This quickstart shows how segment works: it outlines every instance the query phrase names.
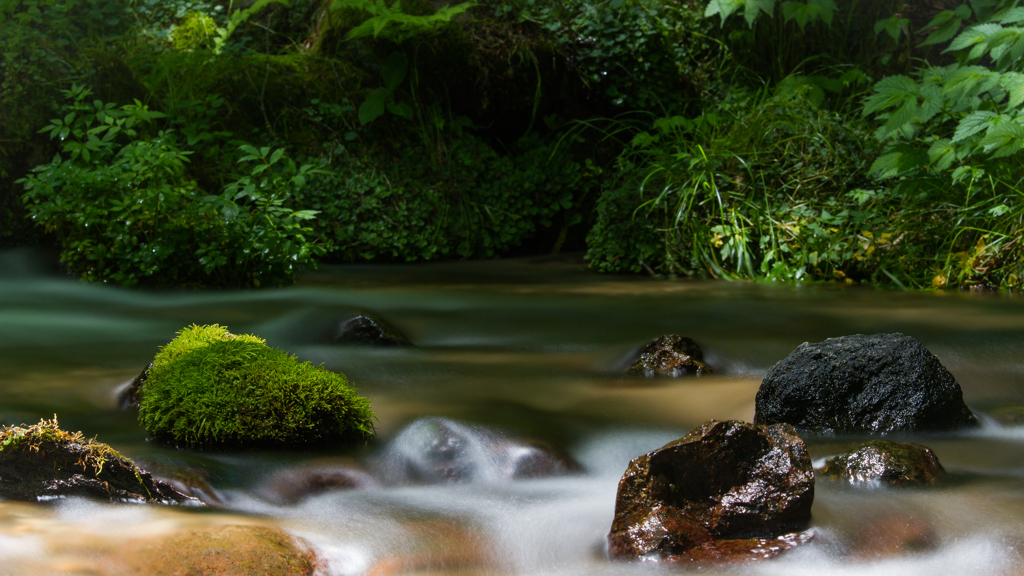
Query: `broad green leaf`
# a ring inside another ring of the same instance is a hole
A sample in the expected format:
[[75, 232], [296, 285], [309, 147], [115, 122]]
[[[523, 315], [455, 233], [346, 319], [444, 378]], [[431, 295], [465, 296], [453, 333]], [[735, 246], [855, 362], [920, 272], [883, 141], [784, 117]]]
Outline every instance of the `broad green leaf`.
[[972, 113], [961, 119], [954, 133], [952, 140], [953, 143], [963, 140], [991, 127], [994, 123], [998, 122], [999, 115], [994, 112], [988, 111], [980, 110]]
[[365, 100], [360, 106], [357, 114], [360, 121], [363, 125], [367, 124], [384, 114], [387, 91], [382, 88], [370, 92]]
[[927, 155], [923, 155], [918, 151], [906, 144], [901, 144], [889, 149], [885, 154], [878, 157], [869, 169], [869, 173], [873, 175], [880, 180], [904, 175], [920, 168], [927, 160]]
[[704, 16], [710, 17], [716, 14], [720, 16], [722, 25], [724, 25], [725, 20], [745, 4], [743, 0], [710, 0], [706, 8]]
[[1014, 120], [1006, 119], [990, 129], [978, 144], [985, 153], [990, 153], [993, 158], [1005, 157], [1016, 153], [1024, 147], [1024, 126]]
[[[923, 46], [942, 43], [948, 41], [956, 35], [961, 26], [961, 19], [958, 17], [949, 20], [941, 25], [935, 30], [931, 32], [928, 36], [919, 46]], [[951, 14], [953, 12], [946, 11]]]
[[381, 69], [381, 73], [388, 91], [393, 92], [399, 86], [406, 76], [407, 70], [407, 60], [405, 54], [396, 51], [389, 56], [384, 63]]
[[961, 99], [971, 95], [977, 95], [989, 90], [999, 84], [1000, 74], [982, 66], [973, 65], [962, 67], [951, 75], [946, 81], [943, 93], [948, 95], [953, 99]]
[[889, 18], [877, 21], [874, 28], [876, 35], [884, 31], [894, 40], [898, 41], [902, 32], [906, 29], [909, 24], [909, 19], [905, 18], [900, 18], [898, 14], [894, 14]]
[[957, 152], [948, 139], [940, 139], [933, 143], [928, 152], [930, 167], [933, 172], [941, 172], [947, 170], [957, 159]]
[[1024, 74], [1016, 72], [1005, 72], [1000, 79], [1000, 85], [1006, 92], [1008, 96], [1008, 100], [1006, 104], [1006, 109], [1014, 109], [1020, 106], [1024, 101]]
[[962, 50], [976, 45], [980, 43], [987, 43], [988, 38], [1003, 27], [996, 23], [987, 23], [973, 26], [969, 28], [956, 37], [950, 45], [944, 52]]
[[920, 92], [920, 88], [914, 80], [904, 75], [893, 75], [885, 78], [876, 83], [873, 94], [865, 100], [862, 112], [864, 116], [889, 108], [902, 105], [908, 99], [915, 99]]
[[770, 18], [774, 10], [775, 0], [744, 0], [744, 17], [750, 27], [752, 27], [759, 13], [763, 12]]
[[999, 22], [1001, 24], [1014, 24], [1024, 22], [1024, 7], [1017, 7], [1009, 10], [1000, 17]]

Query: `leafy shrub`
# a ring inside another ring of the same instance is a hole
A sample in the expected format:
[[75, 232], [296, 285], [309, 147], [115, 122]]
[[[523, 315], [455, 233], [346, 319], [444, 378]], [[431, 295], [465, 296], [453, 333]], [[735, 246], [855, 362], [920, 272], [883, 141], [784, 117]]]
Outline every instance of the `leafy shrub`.
[[184, 445], [210, 447], [219, 446], [304, 444], [338, 440], [363, 440], [372, 436], [374, 416], [368, 400], [357, 395], [344, 376], [313, 366], [279, 350], [268, 347], [262, 339], [251, 335], [236, 336], [217, 324], [210, 326], [193, 326], [180, 330], [176, 337], [157, 354], [141, 391], [139, 421], [152, 435]]
[[234, 180], [220, 195], [208, 195], [189, 178], [185, 168], [190, 153], [182, 149], [173, 130], [152, 130], [151, 122], [164, 116], [138, 104], [117, 108], [113, 104], [87, 100], [91, 93], [78, 85], [67, 92], [70, 102], [64, 115], [44, 130], [61, 143], [63, 154], [34, 169], [32, 175], [20, 181], [25, 190], [24, 201], [33, 220], [55, 234], [61, 246], [61, 261], [85, 280], [111, 282], [128, 287], [287, 285], [302, 267], [311, 265], [323, 249], [306, 238], [302, 222], [315, 216], [311, 211], [297, 212], [283, 206], [292, 190], [303, 184], [307, 167], [297, 168], [282, 152], [243, 145], [241, 162], [251, 165], [251, 173]]
[[316, 222], [317, 230], [333, 244], [332, 258], [344, 261], [369, 260], [424, 260], [445, 257], [495, 257], [514, 248], [542, 228], [550, 226], [553, 215], [570, 207], [573, 191], [582, 174], [579, 165], [553, 154], [550, 147], [528, 142], [517, 154], [501, 156], [481, 140], [468, 134], [444, 139], [444, 153], [439, 166], [437, 152], [411, 146], [400, 151], [397, 160], [386, 156], [339, 159], [326, 173], [313, 176], [300, 196], [300, 205], [322, 211]]
[[761, 95], [724, 103], [692, 120], [677, 116], [654, 120], [651, 132], [639, 132], [619, 160], [618, 179], [609, 183], [598, 201], [598, 220], [588, 237], [588, 256], [593, 267], [605, 271], [623, 271], [794, 280], [862, 275], [863, 263], [872, 256], [872, 229], [881, 223], [864, 204], [870, 196], [845, 194], [868, 183], [860, 178], [870, 157], [871, 139], [865, 131], [848, 126], [842, 116], [813, 108], [800, 95], [778, 94], [768, 97]]

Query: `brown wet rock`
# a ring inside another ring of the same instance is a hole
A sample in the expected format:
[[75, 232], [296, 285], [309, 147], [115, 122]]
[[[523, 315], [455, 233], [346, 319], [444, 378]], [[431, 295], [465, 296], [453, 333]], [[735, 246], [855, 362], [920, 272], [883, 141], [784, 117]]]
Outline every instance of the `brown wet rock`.
[[699, 376], [713, 372], [704, 362], [703, 353], [698, 344], [690, 338], [677, 335], [664, 335], [648, 343], [641, 349], [639, 357], [626, 373], [631, 376], [652, 377], [677, 377], [687, 375]]
[[935, 455], [929, 448], [913, 443], [899, 443], [883, 440], [875, 440], [866, 443], [853, 451], [827, 459], [821, 471], [822, 474], [835, 480], [844, 479], [854, 484], [876, 482], [897, 486], [925, 485], [937, 482], [945, 471]]
[[412, 345], [406, 336], [386, 323], [384, 320], [373, 314], [367, 313], [358, 313], [354, 315], [337, 320], [328, 337], [329, 343], [349, 345], [362, 345], [382, 347], [404, 347]]
[[315, 554], [305, 542], [295, 538], [277, 528], [251, 525], [225, 525], [200, 529], [185, 530], [155, 542], [129, 542], [117, 562], [117, 574], [156, 576], [252, 576], [312, 576], [321, 566]]
[[380, 486], [375, 478], [352, 463], [310, 463], [295, 467], [279, 470], [270, 475], [256, 490], [257, 494], [266, 500], [279, 505], [296, 503], [310, 496], [332, 491], [370, 488]]
[[900, 431], [939, 431], [979, 425], [976, 419], [964, 402], [960, 386], [939, 360], [916, 339], [900, 334], [846, 335], [813, 344], [805, 343], [769, 370], [756, 395], [755, 424], [789, 423], [801, 430], [836, 433], [882, 433]]
[[709, 420], [680, 439], [632, 460], [619, 484], [614, 518], [609, 536], [609, 552], [612, 558], [640, 558], [654, 555], [662, 559], [680, 561], [711, 561], [742, 560], [776, 554], [810, 538], [811, 534], [797, 535], [808, 527], [814, 490], [814, 473], [804, 443], [789, 425], [757, 426], [737, 421]]
[[70, 433], [60, 429], [56, 417], [51, 421], [42, 420], [39, 424], [27, 427], [8, 426], [0, 430], [0, 498], [30, 501], [76, 496], [88, 497], [114, 501], [125, 501], [201, 505], [200, 501], [176, 490], [169, 484], [156, 479], [107, 445], [84, 437], [80, 432]]
[[402, 542], [407, 548], [402, 551], [393, 551], [379, 558], [364, 572], [362, 576], [388, 576], [404, 574], [463, 574], [469, 576], [479, 574], [495, 574], [500, 562], [493, 554], [495, 546], [470, 526], [465, 526], [447, 521], [423, 521], [406, 524]]
[[932, 526], [928, 523], [912, 516], [900, 515], [880, 517], [861, 528], [850, 550], [850, 555], [856, 559], [865, 561], [931, 551], [938, 548], [939, 540]]
[[373, 468], [386, 484], [437, 484], [442, 483], [523, 479], [565, 475], [579, 471], [579, 466], [562, 452], [545, 448], [543, 444], [527, 442], [486, 428], [444, 418], [429, 417], [416, 420], [401, 430], [379, 455]]

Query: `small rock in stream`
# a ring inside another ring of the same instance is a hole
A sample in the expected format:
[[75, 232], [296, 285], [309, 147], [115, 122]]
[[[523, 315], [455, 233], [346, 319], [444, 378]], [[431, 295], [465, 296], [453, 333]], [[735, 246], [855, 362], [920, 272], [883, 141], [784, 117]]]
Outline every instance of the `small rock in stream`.
[[647, 454], [634, 458], [619, 483], [613, 523], [608, 539], [610, 557], [624, 559], [653, 557], [673, 563], [742, 561], [770, 557], [809, 540], [814, 532], [807, 531], [814, 494], [814, 473], [804, 444], [790, 425], [757, 426], [741, 422], [710, 420], [681, 438]]
[[755, 424], [789, 423], [801, 430], [831, 433], [884, 433], [900, 431], [939, 431], [979, 425], [977, 420], [965, 404], [960, 386], [939, 360], [916, 339], [900, 334], [877, 334], [837, 337], [813, 344], [805, 343], [769, 370], [756, 395]]
[[294, 467], [279, 470], [270, 475], [256, 490], [257, 494], [266, 500], [279, 505], [296, 503], [310, 496], [326, 492], [377, 487], [379, 484], [375, 478], [351, 462], [332, 462], [330, 463], [309, 463]]
[[390, 484], [422, 483], [431, 484], [451, 482], [490, 481], [547, 477], [569, 474], [579, 470], [579, 465], [566, 455], [554, 450], [515, 439], [488, 429], [438, 417], [420, 418], [405, 427], [382, 451], [375, 466], [384, 482]]
[[200, 500], [183, 494], [168, 484], [157, 479], [105, 444], [84, 438], [81, 432], [70, 433], [60, 429], [56, 417], [51, 421], [42, 420], [39, 424], [26, 427], [11, 426], [0, 429], [0, 497], [13, 500], [32, 501], [78, 496], [97, 498], [112, 501], [202, 505]]
[[704, 362], [703, 352], [697, 343], [691, 338], [677, 335], [664, 335], [648, 343], [641, 349], [639, 357], [626, 373], [631, 376], [652, 377], [677, 377], [687, 375], [699, 376], [713, 372]]
[[850, 556], [858, 560], [868, 561], [936, 550], [939, 545], [938, 536], [930, 524], [918, 518], [906, 515], [886, 515], [872, 521], [860, 529], [850, 551]]
[[366, 345], [380, 347], [404, 347], [412, 345], [406, 336], [386, 323], [385, 321], [373, 314], [367, 313], [358, 313], [352, 316], [340, 319], [334, 325], [328, 338], [329, 343], [351, 345]]
[[116, 400], [118, 406], [121, 410], [138, 409], [141, 399], [141, 390], [153, 366], [151, 361], [142, 371], [142, 372], [131, 381], [120, 386], [115, 392]]
[[866, 443], [853, 451], [827, 459], [821, 471], [823, 475], [836, 479], [844, 479], [853, 484], [877, 482], [895, 486], [924, 485], [931, 484], [939, 480], [944, 471], [936, 456], [929, 448], [913, 443], [899, 443], [883, 440], [875, 440]]

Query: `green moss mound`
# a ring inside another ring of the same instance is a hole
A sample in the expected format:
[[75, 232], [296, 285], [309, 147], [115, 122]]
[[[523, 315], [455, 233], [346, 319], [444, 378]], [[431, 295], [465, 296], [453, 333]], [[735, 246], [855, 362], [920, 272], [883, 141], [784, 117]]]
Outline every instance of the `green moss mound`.
[[184, 329], [158, 353], [141, 392], [139, 420], [153, 436], [182, 445], [204, 447], [255, 445], [285, 445], [308, 444], [339, 440], [360, 441], [373, 435], [373, 414], [368, 400], [356, 394], [344, 376], [304, 362], [282, 351], [268, 347], [262, 339], [252, 335], [235, 335], [219, 325], [193, 326]]

